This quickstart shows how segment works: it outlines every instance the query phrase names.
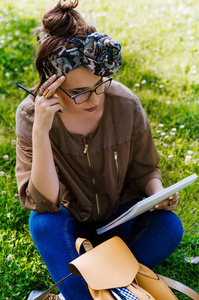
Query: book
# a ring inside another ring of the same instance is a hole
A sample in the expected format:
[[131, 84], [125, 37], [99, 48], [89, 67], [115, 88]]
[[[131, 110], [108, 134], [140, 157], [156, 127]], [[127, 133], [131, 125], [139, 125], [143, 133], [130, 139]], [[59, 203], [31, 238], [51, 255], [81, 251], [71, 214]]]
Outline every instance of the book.
[[184, 179], [166, 188], [159, 192], [140, 201], [134, 205], [129, 209], [118, 217], [104, 226], [96, 230], [98, 235], [99, 235], [135, 217], [151, 209], [157, 204], [162, 201], [166, 199], [175, 193], [183, 189], [191, 184], [196, 180], [197, 176], [196, 174], [192, 174]]

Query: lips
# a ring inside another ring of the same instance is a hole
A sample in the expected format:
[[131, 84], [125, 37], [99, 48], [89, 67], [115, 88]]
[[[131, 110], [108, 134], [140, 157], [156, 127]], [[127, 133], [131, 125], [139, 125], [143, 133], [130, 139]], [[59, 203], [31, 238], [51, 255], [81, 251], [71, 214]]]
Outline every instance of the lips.
[[93, 112], [96, 111], [97, 107], [97, 106], [87, 109], [84, 109], [89, 112]]

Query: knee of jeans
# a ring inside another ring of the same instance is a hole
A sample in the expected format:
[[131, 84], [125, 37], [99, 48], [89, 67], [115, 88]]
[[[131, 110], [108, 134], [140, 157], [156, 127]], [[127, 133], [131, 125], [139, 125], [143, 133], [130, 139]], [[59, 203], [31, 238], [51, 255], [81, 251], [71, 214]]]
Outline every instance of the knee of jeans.
[[29, 218], [29, 226], [30, 232], [32, 236], [32, 237], [42, 234], [43, 232], [47, 232], [50, 231], [52, 226], [53, 226], [53, 222], [51, 222], [50, 218], [49, 213], [43, 213], [31, 212], [31, 214]]
[[29, 220], [29, 227], [32, 237], [36, 235], [36, 236], [43, 235], [50, 233], [56, 232], [56, 230], [64, 227], [64, 223], [67, 217], [69, 218], [71, 217], [66, 214], [69, 212], [62, 210], [56, 213], [43, 213], [31, 212], [31, 214]]
[[165, 231], [168, 231], [164, 233], [171, 239], [169, 240], [173, 239], [173, 242], [177, 244], [179, 244], [182, 238], [183, 234], [183, 228], [182, 223], [180, 219], [175, 213], [168, 211], [162, 211], [162, 212], [164, 215], [163, 222], [165, 223], [164, 226]]

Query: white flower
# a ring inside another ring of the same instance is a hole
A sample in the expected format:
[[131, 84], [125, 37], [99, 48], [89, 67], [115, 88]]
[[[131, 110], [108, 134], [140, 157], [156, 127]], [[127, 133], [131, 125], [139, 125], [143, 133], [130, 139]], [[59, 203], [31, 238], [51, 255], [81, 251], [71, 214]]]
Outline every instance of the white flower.
[[1, 193], [2, 195], [7, 193], [6, 192], [6, 191], [3, 190]]
[[10, 253], [7, 257], [7, 260], [10, 261], [13, 259], [13, 255], [11, 254]]
[[167, 23], [167, 28], [171, 28], [172, 27], [172, 23], [168, 22], [170, 23]]
[[171, 135], [175, 135], [175, 132], [170, 132]]
[[163, 85], [159, 85], [159, 88], [163, 88], [165, 86]]
[[8, 73], [7, 71], [5, 74], [6, 77], [9, 77], [10, 75], [9, 71]]
[[3, 159], [7, 161], [9, 158], [9, 156], [8, 155], [4, 155], [3, 158]]
[[191, 156], [190, 155], [186, 155], [185, 158], [185, 163], [188, 164], [189, 164], [191, 160]]
[[160, 124], [157, 126], [162, 127], [165, 125], [160, 123]]
[[7, 217], [10, 218], [11, 217], [11, 213], [7, 213]]
[[3, 176], [5, 173], [6, 172], [0, 171], [0, 176]]
[[139, 87], [140, 85], [141, 84], [137, 83], [136, 82], [135, 87]]
[[163, 136], [167, 133], [163, 132], [162, 131], [161, 136]]
[[168, 155], [168, 158], [172, 158], [174, 156], [172, 155]]
[[142, 80], [141, 83], [144, 84], [146, 83], [146, 80]]
[[169, 100], [167, 100], [166, 103], [168, 105], [172, 102]]
[[166, 134], [165, 139], [169, 138], [169, 135], [167, 135]]
[[170, 129], [174, 132], [178, 129], [175, 128]]
[[192, 150], [188, 150], [187, 152], [189, 155], [193, 154], [193, 151]]
[[181, 129], [185, 127], [185, 125], [180, 125], [180, 127]]

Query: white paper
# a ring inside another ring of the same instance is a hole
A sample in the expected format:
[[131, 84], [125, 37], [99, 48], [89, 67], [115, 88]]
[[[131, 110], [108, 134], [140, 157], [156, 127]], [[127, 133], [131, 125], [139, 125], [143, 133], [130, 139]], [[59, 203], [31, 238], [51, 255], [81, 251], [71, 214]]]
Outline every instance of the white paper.
[[196, 180], [197, 176], [198, 175], [194, 174], [174, 184], [167, 188], [145, 199], [140, 201], [124, 213], [117, 218], [106, 225], [96, 230], [98, 235], [99, 235], [123, 223], [147, 211], [154, 207], [154, 205], [155, 205], [162, 201], [166, 199], [170, 196], [191, 184]]

